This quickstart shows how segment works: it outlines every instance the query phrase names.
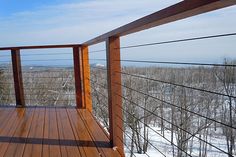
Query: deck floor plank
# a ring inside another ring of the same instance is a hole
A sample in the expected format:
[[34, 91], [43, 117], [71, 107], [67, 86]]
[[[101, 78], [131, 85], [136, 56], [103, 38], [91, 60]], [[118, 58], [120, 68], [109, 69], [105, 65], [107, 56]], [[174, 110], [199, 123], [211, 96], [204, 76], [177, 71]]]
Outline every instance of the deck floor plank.
[[18, 109], [14, 109], [12, 114], [11, 114], [9, 119], [7, 120], [6, 118], [6, 123], [7, 121], [5, 128], [4, 126], [4, 130], [1, 133], [1, 137], [5, 138], [6, 141], [0, 142], [0, 156], [4, 156], [4, 155], [6, 152], [13, 137], [13, 135], [15, 132], [19, 123], [20, 123], [21, 119], [23, 116], [25, 110], [20, 109], [16, 108]]
[[0, 107], [0, 157], [71, 157], [115, 157], [119, 156], [117, 151], [114, 151], [110, 146], [108, 137], [98, 124], [97, 122], [89, 111], [84, 109], [66, 108], [40, 107], [14, 108], [13, 107], [9, 108]]
[[[39, 116], [40, 112], [39, 114], [39, 109], [36, 110], [38, 111], [35, 111], [31, 126], [30, 130], [29, 131], [28, 137], [26, 142], [27, 142], [25, 146], [24, 153], [23, 152], [23, 157], [31, 157], [35, 155], [31, 152], [33, 152], [33, 148], [35, 144], [33, 144], [35, 137], [36, 139], [36, 134]], [[36, 156], [38, 155], [36, 154], [35, 154]]]
[[[78, 135], [77, 132], [78, 127], [77, 129], [74, 128], [78, 125], [77, 123], [73, 123], [74, 120], [76, 120], [76, 115], [75, 117], [74, 113], [72, 113], [68, 112], [68, 109], [64, 110], [66, 111], [70, 125], [71, 125], [71, 129], [73, 132], [75, 139], [76, 142], [80, 152], [80, 155], [83, 157], [87, 157], [87, 156], [84, 149], [83, 145], [83, 141], [82, 143], [81, 140]], [[82, 135], [82, 130], [80, 130], [79, 131]], [[70, 118], [73, 117], [72, 119]], [[71, 110], [70, 108], [69, 110]], [[95, 155], [94, 157], [96, 157]]]
[[32, 153], [31, 151], [32, 156], [37, 157], [41, 157], [42, 155], [43, 142], [44, 120], [45, 112], [45, 108], [39, 108], [38, 110], [37, 108], [38, 115], [39, 113], [38, 118], [36, 124], [36, 128], [35, 133], [33, 138], [37, 140], [34, 141], [37, 143], [33, 143], [32, 148]]
[[49, 142], [49, 153], [50, 157], [58, 157], [62, 156], [65, 157], [62, 154], [62, 152], [59, 139], [59, 135], [58, 122], [56, 112], [57, 111], [53, 108], [51, 108], [46, 110], [49, 110], [49, 139], [51, 140], [55, 140], [52, 145], [51, 142]]
[[[43, 145], [42, 156], [45, 157], [50, 157], [49, 148], [49, 144], [47, 144], [47, 140], [49, 139], [49, 131], [50, 133], [49, 128], [49, 111], [46, 107], [45, 109], [44, 122], [43, 138], [44, 139], [43, 141]], [[59, 151], [60, 153], [60, 150]]]
[[[109, 140], [107, 136], [104, 131], [103, 131], [95, 120], [91, 113], [87, 110], [83, 109], [77, 109], [77, 111], [83, 120], [86, 126], [88, 131], [95, 142], [95, 143], [99, 150], [102, 154], [104, 156], [109, 156], [120, 157], [120, 153], [119, 155], [118, 151], [115, 151], [109, 147]], [[100, 147], [99, 146], [102, 142], [104, 146]]]
[[65, 109], [58, 108], [56, 109], [57, 111], [58, 122], [59, 130], [59, 135], [62, 140], [61, 140], [62, 142], [61, 143], [66, 145], [65, 148], [66, 148], [67, 156], [70, 157], [80, 157], [80, 153], [79, 149], [75, 140], [75, 136], [74, 135], [69, 121], [68, 116]]
[[60, 119], [60, 118], [57, 113], [56, 109], [55, 108], [55, 112], [54, 112], [56, 116], [56, 122], [58, 130], [58, 136], [60, 147], [61, 156], [63, 157], [67, 157], [68, 156], [67, 153], [66, 147], [67, 146], [63, 145], [63, 140], [65, 140], [64, 136], [63, 133], [64, 135], [61, 123], [59, 119]]
[[31, 124], [32, 119], [34, 114], [34, 109], [30, 108], [30, 109], [25, 110], [24, 116], [22, 118], [18, 118], [22, 121], [19, 124], [19, 125], [13, 135], [16, 141], [17, 140], [16, 142], [12, 140], [10, 143], [8, 148], [4, 156], [7, 157], [14, 157], [19, 156], [21, 157], [24, 151], [25, 144], [27, 139]]
[[86, 157], [100, 157], [100, 154], [97, 148], [96, 147], [95, 143], [93, 142], [92, 138], [88, 132], [85, 125], [84, 124], [81, 118], [77, 112], [76, 110], [72, 109], [67, 109], [69, 118], [72, 124], [72, 127], [76, 135], [76, 139], [81, 141], [82, 146], [83, 144], [83, 149], [86, 155]]
[[14, 112], [13, 109], [4, 109], [6, 110], [0, 109], [0, 123], [1, 121], [0, 126], [0, 134], [2, 132], [5, 127], [5, 126], [9, 121], [9, 117], [10, 119], [13, 112]]

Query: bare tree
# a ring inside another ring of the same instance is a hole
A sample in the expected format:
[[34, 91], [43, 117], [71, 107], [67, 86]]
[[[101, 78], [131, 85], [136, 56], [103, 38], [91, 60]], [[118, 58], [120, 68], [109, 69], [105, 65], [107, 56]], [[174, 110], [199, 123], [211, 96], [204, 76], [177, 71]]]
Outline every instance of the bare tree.
[[[224, 136], [226, 137], [227, 147], [229, 155], [230, 156], [232, 156], [236, 150], [235, 145], [236, 131], [231, 127], [235, 127], [236, 121], [235, 122], [236, 117], [236, 113], [235, 111], [236, 107], [235, 105], [235, 101], [231, 96], [235, 94], [236, 92], [236, 70], [234, 67], [228, 66], [223, 67], [225, 68], [215, 68], [215, 75], [222, 84], [223, 85], [223, 89], [222, 89], [228, 97], [222, 97], [223, 101], [222, 108], [222, 114], [221, 118], [222, 122], [228, 125], [229, 126], [222, 126]], [[229, 61], [225, 59], [225, 65], [232, 64], [236, 62], [234, 61]], [[234, 105], [233, 103], [234, 100]]]

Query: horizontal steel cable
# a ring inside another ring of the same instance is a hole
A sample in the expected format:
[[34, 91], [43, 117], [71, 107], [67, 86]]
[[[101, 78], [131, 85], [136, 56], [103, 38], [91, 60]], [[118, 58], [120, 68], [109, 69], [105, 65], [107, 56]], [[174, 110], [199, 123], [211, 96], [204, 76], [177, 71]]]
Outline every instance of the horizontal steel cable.
[[[174, 43], [185, 42], [189, 41], [202, 40], [206, 39], [219, 38], [232, 36], [236, 36], [236, 33], [227, 33], [223, 34], [219, 34], [206, 36], [202, 36], [198, 37], [188, 38], [173, 40], [164, 41], [158, 42], [148, 43], [133, 45], [124, 46], [119, 48], [120, 49], [127, 49], [141, 47], [151, 46], [158, 45], [169, 44]], [[92, 51], [89, 53], [103, 52], [107, 50], [105, 49], [100, 49], [102, 50]]]
[[[31, 96], [35, 95], [39, 96], [37, 95], [45, 95], [45, 94], [35, 94], [29, 93], [31, 94], [23, 94], [27, 96], [27, 95]], [[62, 93], [62, 95], [76, 95], [74, 94], [70, 93], [72, 94], [66, 93]], [[47, 95], [59, 94], [60, 93], [56, 93], [48, 94], [47, 92], [46, 96]]]
[[89, 51], [89, 53], [93, 53], [102, 52], [106, 51], [106, 49], [103, 49], [99, 50]]
[[231, 128], [236, 129], [236, 127], [228, 125], [228, 124], [223, 123], [216, 120], [200, 114], [189, 110], [180, 106], [173, 104], [169, 102], [165, 101], [153, 96], [148, 94], [141, 91], [139, 91], [135, 89], [129, 87], [119, 83], [115, 83], [115, 84], [120, 85], [121, 85], [121, 86], [134, 91], [138, 93], [142, 94], [146, 96], [148, 96], [161, 102], [169, 105], [180, 109], [186, 112], [188, 112], [198, 116], [209, 120], [225, 126]]
[[43, 99], [26, 99], [24, 100], [33, 101], [45, 101], [43, 102], [52, 101], [58, 101], [62, 102], [69, 101], [75, 101], [75, 99], [65, 100], [56, 100], [50, 99], [52, 100], [45, 99], [47, 100]]
[[[150, 145], [164, 156], [166, 157], [166, 155], [160, 151], [157, 147], [152, 144], [151, 142], [144, 138], [144, 136], [137, 132], [137, 135], [138, 133], [140, 137], [141, 136], [143, 140], [144, 140], [150, 144]], [[116, 113], [116, 117], [117, 117], [121, 120], [128, 125], [129, 125], [125, 120], [118, 115]], [[125, 133], [126, 133], [122, 128], [117, 125], [117, 127]], [[132, 128], [131, 127], [131, 129], [132, 129]]]
[[[99, 91], [95, 88], [91, 86], [91, 88], [97, 92], [97, 93], [101, 95], [106, 99], [108, 100], [108, 96], [103, 94], [103, 93]], [[106, 106], [107, 108], [109, 107], [107, 106]]]
[[224, 67], [236, 67], [236, 65], [234, 64], [221, 64], [207, 63], [203, 63], [187, 62], [172, 62], [164, 61], [160, 62], [162, 61], [158, 61], [142, 60], [114, 60], [117, 61], [126, 62], [141, 63], [146, 63], [161, 64], [167, 64], [182, 65], [190, 65], [205, 66], [209, 66]]
[[233, 96], [221, 93], [216, 92], [203, 89], [195, 88], [196, 87], [191, 87], [179, 84], [169, 82], [161, 80], [151, 78], [143, 76], [137, 75], [132, 74], [124, 72], [116, 72], [119, 73], [126, 75], [132, 76], [138, 78], [144, 79], [152, 81], [157, 82], [168, 84], [181, 87], [190, 89], [204, 92], [208, 93], [213, 94], [224, 96], [234, 98], [236, 98], [236, 96]]
[[65, 83], [67, 82], [60, 83], [48, 82], [44, 83], [46, 82], [42, 82], [34, 81], [35, 82], [24, 81], [23, 84], [32, 85], [59, 85], [59, 87], [65, 87], [66, 84], [67, 86], [70, 85], [74, 85], [74, 83], [72, 82], [67, 83], [69, 82]]
[[105, 68], [93, 67], [90, 68], [95, 69], [107, 71], [107, 69]]
[[[152, 81], [157, 82], [168, 84], [181, 87], [186, 88], [193, 90], [201, 91], [204, 92], [212, 94], [220, 95], [222, 96], [234, 98], [236, 99], [236, 96], [229, 95], [221, 93], [216, 92], [203, 89], [192, 87], [180, 84], [173, 83], [166, 81], [156, 79], [143, 76], [139, 75], [132, 74], [124, 72], [117, 72], [116, 70], [116, 73], [120, 73], [124, 75], [132, 76], [138, 78], [144, 79]], [[107, 69], [95, 67], [92, 67], [95, 69], [102, 70], [106, 71]]]
[[[23, 78], [27, 78], [31, 79], [29, 78], [38, 79], [45, 79], [43, 78], [47, 79], [52, 78], [53, 79], [57, 78], [58, 79], [66, 79], [68, 77], [64, 78], [66, 77], [53, 77], [55, 76], [49, 77], [37, 77], [39, 76], [35, 77], [23, 76]], [[71, 76], [70, 78], [72, 78]]]
[[105, 89], [107, 89], [107, 86], [104, 85], [96, 82], [90, 79], [87, 80], [89, 80], [93, 83], [96, 84]]
[[[103, 94], [99, 91], [92, 87], [92, 89], [93, 89], [107, 99], [109, 98], [107, 96]], [[87, 78], [89, 80], [94, 84], [98, 84], [100, 86], [104, 88], [107, 88], [103, 86], [104, 85], [99, 84], [96, 82], [92, 80]], [[104, 106], [107, 108], [108, 108], [108, 106]], [[148, 154], [145, 155], [150, 156]], [[124, 130], [123, 132], [125, 133]], [[143, 138], [145, 141], [144, 137]], [[140, 136], [142, 136], [141, 134]], [[155, 146], [154, 145], [154, 147], [155, 147]], [[160, 151], [160, 153], [161, 153], [161, 152]]]
[[[134, 151], [130, 151], [132, 150], [127, 146], [126, 142], [122, 142], [124, 141], [120, 139], [121, 138], [117, 136], [117, 137], [126, 147], [130, 152], [130, 153], [136, 157], [136, 155], [132, 152]], [[131, 135], [129, 135], [124, 131], [123, 130], [123, 128], [122, 130], [119, 126], [118, 128], [123, 132], [124, 132], [124, 133], [126, 136], [127, 137], [131, 140], [133, 139], [129, 136]]]
[[159, 133], [148, 125], [143, 122], [132, 114], [126, 110], [125, 111], [123, 107], [118, 106], [121, 108], [122, 108], [123, 112], [124, 111], [136, 119], [144, 125], [150, 129], [157, 134], [163, 138], [168, 142], [175, 146], [175, 147], [188, 155], [190, 155], [188, 153], [183, 150], [173, 143], [168, 139]]
[[[71, 54], [72, 56], [72, 52], [70, 53], [57, 53], [49, 54], [41, 53], [27, 54], [22, 54], [21, 52], [21, 57], [28, 56], [47, 56], [60, 55]], [[11, 56], [10, 52], [9, 55], [0, 55], [0, 57], [11, 57]]]
[[215, 35], [203, 36], [191, 38], [187, 38], [174, 40], [162, 41], [160, 42], [148, 43], [136, 45], [125, 46], [120, 48], [121, 49], [135, 48], [139, 47], [143, 47], [157, 45], [161, 45], [165, 44], [176, 43], [190, 41], [200, 40], [207, 39], [217, 38], [224, 37], [232, 36], [236, 36], [236, 33], [227, 33], [225, 34], [219, 34]]
[[159, 133], [148, 125], [143, 122], [132, 114], [126, 110], [122, 107], [118, 105], [117, 104], [118, 107], [122, 109], [122, 110], [130, 115], [140, 122], [147, 127], [153, 131], [160, 136], [173, 145], [178, 149], [185, 153], [186, 154], [190, 156], [192, 155], [190, 155], [186, 152], [173, 143], [168, 139]]
[[208, 142], [204, 140], [199, 137], [198, 137], [186, 130], [173, 123], [168, 120], [167, 120], [164, 118], [157, 115], [157, 114], [150, 111], [136, 103], [132, 101], [131, 101], [128, 99], [124, 97], [117, 93], [115, 94], [117, 95], [123, 99], [130, 102], [131, 103], [146, 111], [155, 116], [161, 119], [162, 120], [163, 120], [168, 123], [171, 124], [177, 128], [187, 133], [193, 137], [194, 137], [203, 142], [209, 145], [222, 152], [226, 154], [230, 155], [230, 154], [223, 150]]
[[59, 73], [61, 76], [61, 73], [64, 73], [66, 76], [66, 74], [70, 74], [74, 72], [74, 70], [68, 70], [62, 69], [64, 70], [43, 70], [29, 71], [31, 70], [26, 71], [22, 71], [23, 75], [25, 72], [26, 74], [29, 73]]
[[[105, 86], [94, 81], [90, 79], [87, 80], [89, 80], [94, 84], [98, 84], [100, 86], [104, 88], [107, 88]], [[107, 99], [109, 98], [103, 94], [99, 91], [94, 88], [93, 89], [95, 90], [99, 93], [104, 97]], [[156, 133], [165, 139], [167, 140], [169, 139], [167, 139], [161, 135], [157, 132], [155, 130]], [[127, 112], [129, 112], [123, 109], [123, 108], [119, 106], [123, 111]], [[190, 155], [189, 154], [185, 152], [187, 155], [192, 156]], [[175, 145], [177, 148], [179, 147]], [[131, 115], [133, 116], [132, 113]], [[135, 118], [137, 119], [136, 116]], [[182, 151], [181, 148], [180, 150]], [[107, 107], [107, 106], [106, 105], [106, 107]], [[146, 124], [145, 123], [145, 125], [146, 125]]]
[[[124, 62], [139, 63], [145, 63], [160, 64], [165, 64], [180, 65], [187, 65], [202, 66], [208, 66], [223, 67], [236, 67], [236, 64], [225, 64], [209, 63], [204, 63], [188, 62], [178, 62], [164, 61], [160, 61], [144, 60], [137, 60], [125, 59], [121, 60], [123, 59], [119, 60], [113, 60], [119, 62]], [[106, 59], [94, 58], [92, 59], [88, 59], [90, 60], [105, 61], [106, 61]]]
[[47, 87], [43, 88], [42, 87], [38, 88], [34, 87], [30, 88], [31, 87], [24, 88], [24, 90], [32, 90], [39, 89], [52, 90], [64, 90], [61, 88], [65, 88], [61, 86], [62, 87], [54, 88], [47, 88], [49, 87], [45, 88]]
[[46, 59], [44, 60], [21, 60], [21, 62], [42, 62], [47, 61], [45, 62], [50, 61], [73, 61], [73, 59]]

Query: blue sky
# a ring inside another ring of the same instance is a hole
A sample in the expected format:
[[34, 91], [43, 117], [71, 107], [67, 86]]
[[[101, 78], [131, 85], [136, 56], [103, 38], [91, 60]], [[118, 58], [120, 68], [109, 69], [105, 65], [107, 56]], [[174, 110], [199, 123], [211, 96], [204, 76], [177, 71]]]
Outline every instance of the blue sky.
[[16, 14], [20, 12], [27, 11], [31, 11], [39, 9], [44, 6], [49, 5], [56, 5], [64, 3], [79, 2], [83, 0], [80, 0], [46, 0], [1, 0], [0, 3], [1, 8], [0, 11], [0, 15], [3, 16], [11, 16], [12, 14]]
[[[124, 0], [50, 0], [33, 1], [31, 0], [1, 0], [0, 5], [0, 47], [26, 45], [58, 44], [81, 43], [101, 34], [111, 30], [149, 14], [164, 8], [180, 1], [180, 0]], [[231, 33], [236, 32], [236, 21], [231, 17], [236, 17], [236, 7], [234, 6], [193, 17], [173, 23], [157, 27], [121, 38], [121, 46], [163, 41], [217, 34]], [[134, 49], [122, 50], [122, 59], [129, 59], [167, 61], [209, 62], [214, 63], [222, 62], [224, 58], [236, 59], [236, 37], [225, 37], [227, 38], [182, 43], [178, 44], [172, 44]], [[90, 47], [90, 50], [105, 49], [104, 43]], [[105, 53], [95, 53], [89, 58], [105, 58]], [[25, 51], [24, 53], [34, 53], [34, 51]], [[64, 55], [60, 58], [72, 57]], [[48, 50], [41, 50], [40, 52], [48, 52]], [[34, 57], [29, 57], [26, 59], [34, 59]], [[59, 50], [51, 50], [52, 53]], [[63, 51], [72, 52], [67, 49]], [[7, 54], [10, 52], [1, 52]]]
[[1, 0], [0, 3], [1, 8], [0, 11], [0, 15], [3, 16], [11, 16], [13, 14], [27, 10], [33, 10], [39, 8], [41, 6], [45, 5], [49, 5], [53, 4], [53, 1], [43, 0], [39, 1], [23, 0]]

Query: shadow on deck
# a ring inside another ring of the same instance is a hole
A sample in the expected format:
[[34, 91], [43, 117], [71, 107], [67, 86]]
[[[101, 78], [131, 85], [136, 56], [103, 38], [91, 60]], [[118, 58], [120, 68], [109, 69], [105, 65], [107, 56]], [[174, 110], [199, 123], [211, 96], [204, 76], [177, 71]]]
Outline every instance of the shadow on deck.
[[52, 156], [58, 157], [63, 156], [90, 157], [103, 156], [105, 157], [120, 156], [118, 152], [113, 150], [110, 145], [108, 137], [104, 131], [99, 125], [89, 111], [85, 109], [65, 108], [52, 108], [36, 107], [22, 108], [0, 107], [0, 156], [8, 157], [35, 156], [33, 157], [41, 156], [45, 157]]

